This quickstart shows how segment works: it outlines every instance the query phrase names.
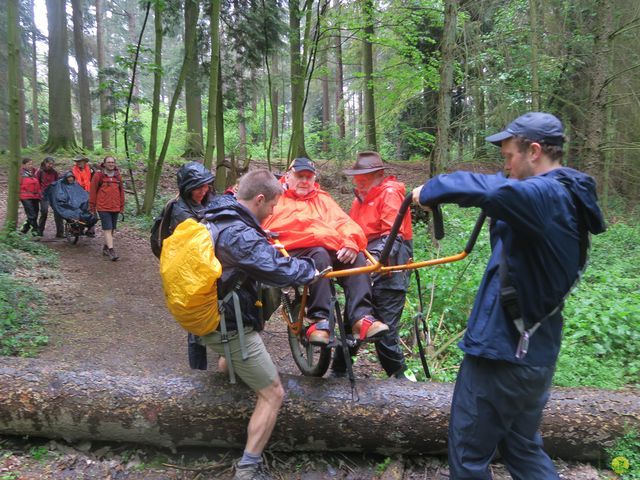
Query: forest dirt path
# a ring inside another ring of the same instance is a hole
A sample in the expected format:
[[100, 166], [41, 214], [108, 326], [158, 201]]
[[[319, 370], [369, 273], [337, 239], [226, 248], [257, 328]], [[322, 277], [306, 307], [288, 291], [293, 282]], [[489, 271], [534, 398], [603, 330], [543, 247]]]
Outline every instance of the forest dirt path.
[[[114, 262], [101, 255], [102, 234], [98, 225], [96, 238], [81, 237], [76, 246], [55, 237], [54, 223], [51, 213], [44, 236], [40, 241], [59, 254], [58, 274], [42, 277], [33, 271], [30, 277], [46, 293], [48, 315], [44, 322], [50, 343], [40, 351], [39, 358], [68, 364], [70, 368], [82, 370], [100, 370], [135, 375], [179, 374], [190, 371], [187, 360], [185, 332], [176, 324], [165, 307], [156, 259], [150, 251], [147, 234], [121, 222], [115, 237], [115, 248], [121, 259]], [[197, 477], [197, 470], [180, 470], [152, 464], [163, 453], [133, 446], [97, 445], [66, 445], [61, 442], [32, 439], [23, 440], [0, 436], [0, 478], [25, 479], [191, 479]], [[354, 480], [380, 478], [417, 479], [448, 479], [446, 466], [441, 459], [426, 457], [393, 461], [387, 468], [387, 476], [375, 471], [383, 458], [354, 455], [279, 455], [274, 470], [276, 478], [323, 479], [346, 478]], [[281, 373], [300, 374], [291, 357], [284, 323], [277, 317], [268, 323], [262, 337]], [[591, 465], [570, 465], [559, 461], [563, 479], [596, 480], [602, 476]], [[373, 357], [362, 351], [355, 366], [356, 377], [363, 378], [379, 374], [380, 368]], [[4, 220], [6, 209], [6, 172], [0, 172], [0, 223]], [[183, 453], [168, 459], [169, 463], [193, 462], [197, 454]], [[494, 479], [501, 480], [510, 478], [501, 464], [494, 467]], [[343, 203], [350, 195], [349, 190], [336, 191], [335, 196]], [[197, 478], [230, 478], [228, 474], [203, 474]], [[215, 356], [210, 355], [209, 370], [216, 370]], [[37, 448], [44, 448], [44, 459], [33, 454]], [[20, 222], [25, 218], [20, 206]], [[211, 462], [211, 451], [206, 458]]]

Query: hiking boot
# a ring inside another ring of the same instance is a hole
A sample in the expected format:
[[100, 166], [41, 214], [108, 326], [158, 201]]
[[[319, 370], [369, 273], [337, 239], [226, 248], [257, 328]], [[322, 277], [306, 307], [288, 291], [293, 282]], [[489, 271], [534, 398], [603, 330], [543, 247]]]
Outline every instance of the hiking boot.
[[306, 332], [306, 337], [310, 344], [318, 346], [325, 346], [329, 344], [330, 333], [329, 330], [329, 324], [327, 320], [311, 320], [313, 323], [309, 327]]
[[25, 234], [29, 231], [30, 227], [30, 224], [28, 223], [24, 223], [20, 230], [20, 233]]
[[109, 248], [105, 245], [103, 245], [102, 254], [104, 256], [109, 256]]
[[352, 330], [354, 336], [361, 341], [378, 341], [388, 332], [389, 328], [386, 324], [368, 315], [359, 320], [353, 325]]
[[115, 252], [113, 248], [109, 248], [108, 250], [108, 254], [110, 258], [111, 261], [117, 261], [119, 257]]
[[262, 462], [256, 464], [249, 464], [241, 466], [237, 464], [235, 466], [235, 475], [232, 480], [273, 480], [273, 478], [265, 472]]

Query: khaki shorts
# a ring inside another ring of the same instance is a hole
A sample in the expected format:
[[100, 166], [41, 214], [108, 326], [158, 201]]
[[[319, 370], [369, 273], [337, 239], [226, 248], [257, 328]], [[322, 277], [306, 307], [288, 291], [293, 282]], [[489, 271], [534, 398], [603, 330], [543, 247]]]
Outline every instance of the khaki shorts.
[[[261, 338], [258, 333], [254, 331], [252, 327], [245, 327], [245, 344], [248, 357], [245, 361], [242, 358], [239, 339], [236, 331], [232, 331], [229, 335], [229, 344], [234, 372], [245, 384], [255, 391], [261, 390], [272, 384], [278, 377], [278, 372]], [[224, 349], [221, 339], [221, 334], [217, 330], [207, 335], [200, 337], [200, 342], [224, 357]]]

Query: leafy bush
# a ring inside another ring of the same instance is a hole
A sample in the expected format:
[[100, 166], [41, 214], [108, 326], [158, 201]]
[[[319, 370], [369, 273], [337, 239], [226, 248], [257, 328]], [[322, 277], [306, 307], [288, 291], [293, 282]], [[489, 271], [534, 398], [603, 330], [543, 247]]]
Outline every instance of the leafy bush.
[[35, 354], [38, 347], [46, 344], [48, 340], [41, 323], [44, 311], [43, 306], [45, 304], [43, 294], [36, 288], [30, 285], [25, 281], [14, 278], [13, 274], [18, 270], [31, 271], [46, 271], [57, 264], [57, 258], [52, 252], [36, 242], [12, 232], [0, 238], [0, 355], [30, 356]]
[[640, 227], [619, 223], [610, 226], [606, 233], [592, 238], [593, 244], [588, 268], [582, 281], [568, 300], [564, 312], [565, 321], [563, 345], [555, 380], [558, 385], [569, 386], [592, 386], [615, 388], [631, 383], [640, 384], [640, 333], [637, 328], [640, 317], [640, 271], [638, 267], [640, 260], [640, 249], [637, 243]]
[[614, 472], [619, 475], [621, 480], [636, 480], [640, 479], [640, 435], [634, 430], [630, 430], [622, 437], [618, 439], [613, 447], [607, 450], [610, 461], [610, 465]]

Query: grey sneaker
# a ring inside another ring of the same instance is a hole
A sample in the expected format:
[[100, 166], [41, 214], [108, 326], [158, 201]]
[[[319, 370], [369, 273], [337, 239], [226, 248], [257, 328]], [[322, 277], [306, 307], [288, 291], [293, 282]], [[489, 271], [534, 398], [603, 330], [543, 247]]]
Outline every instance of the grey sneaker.
[[119, 257], [115, 252], [113, 248], [109, 248], [111, 249], [108, 249], [108, 254], [111, 260], [113, 261], [117, 261], [119, 258]]
[[235, 475], [232, 480], [273, 480], [273, 478], [265, 472], [262, 462], [255, 464], [241, 465], [235, 464]]

